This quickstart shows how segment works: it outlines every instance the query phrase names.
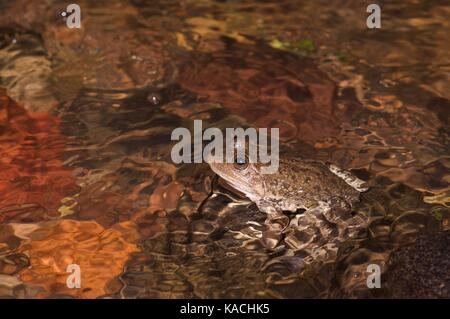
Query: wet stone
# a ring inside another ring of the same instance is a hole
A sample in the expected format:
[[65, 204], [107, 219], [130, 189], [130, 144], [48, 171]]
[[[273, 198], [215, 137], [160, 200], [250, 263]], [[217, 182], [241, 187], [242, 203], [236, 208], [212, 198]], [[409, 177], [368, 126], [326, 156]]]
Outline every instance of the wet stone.
[[387, 284], [389, 288], [389, 292], [392, 298], [450, 298], [450, 231], [432, 234], [422, 235], [415, 240], [413, 244], [403, 247], [392, 253], [389, 260], [385, 278]]

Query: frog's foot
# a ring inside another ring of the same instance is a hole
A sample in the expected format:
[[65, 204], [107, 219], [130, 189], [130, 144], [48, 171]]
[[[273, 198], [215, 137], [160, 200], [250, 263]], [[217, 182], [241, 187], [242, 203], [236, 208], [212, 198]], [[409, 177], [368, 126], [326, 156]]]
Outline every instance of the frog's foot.
[[342, 169], [332, 164], [328, 164], [328, 167], [330, 171], [336, 175], [344, 180], [345, 182], [356, 190], [360, 192], [364, 192], [368, 190], [369, 188], [367, 182], [364, 181], [360, 179], [355, 176], [350, 172]]
[[318, 229], [322, 237], [328, 237], [333, 235], [337, 235], [335, 230], [336, 228], [337, 220], [333, 213], [331, 208], [328, 203], [323, 202], [319, 202], [317, 206], [307, 209], [304, 213], [305, 218], [304, 221], [306, 223], [312, 225]]
[[344, 199], [340, 197], [335, 196], [326, 202], [320, 202], [318, 206], [312, 209], [305, 211], [307, 212], [315, 214], [316, 216], [321, 215], [329, 222], [337, 224], [341, 222], [349, 219], [352, 217], [351, 212], [351, 205]]
[[351, 218], [351, 214], [352, 206], [347, 200], [341, 197], [336, 196], [331, 198], [328, 202], [329, 205], [333, 211], [335, 215], [342, 219], [346, 219]]
[[281, 241], [282, 237], [282, 233], [278, 231], [267, 230], [263, 232], [262, 237], [261, 239], [263, 244], [266, 249], [273, 250], [278, 246]]
[[265, 246], [269, 249], [273, 249], [280, 243], [283, 234], [283, 230], [288, 226], [289, 222], [289, 217], [283, 214], [283, 212], [272, 207], [263, 207], [263, 211], [267, 213], [267, 217], [265, 222], [266, 228], [262, 235], [262, 240]]
[[267, 214], [267, 218], [266, 219], [265, 224], [271, 229], [277, 230], [281, 232], [288, 226], [289, 222], [289, 217], [285, 215], [282, 211], [271, 206], [267, 206], [259, 205], [258, 207], [259, 209]]

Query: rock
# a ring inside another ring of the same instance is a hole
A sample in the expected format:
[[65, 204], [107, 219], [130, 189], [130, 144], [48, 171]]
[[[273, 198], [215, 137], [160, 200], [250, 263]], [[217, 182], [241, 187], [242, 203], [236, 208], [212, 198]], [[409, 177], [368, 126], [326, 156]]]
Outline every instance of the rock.
[[392, 253], [388, 263], [385, 280], [392, 298], [450, 298], [450, 231], [447, 231], [438, 233], [420, 236], [413, 244], [403, 247]]

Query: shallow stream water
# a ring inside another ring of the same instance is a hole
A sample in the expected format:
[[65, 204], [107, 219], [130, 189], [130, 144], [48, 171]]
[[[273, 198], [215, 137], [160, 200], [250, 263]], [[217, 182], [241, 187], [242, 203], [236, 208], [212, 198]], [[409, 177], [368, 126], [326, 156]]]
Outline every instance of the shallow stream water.
[[[449, 140], [450, 58], [449, 53], [450, 7], [446, 1], [379, 1], [382, 9], [382, 29], [367, 29], [367, 1], [222, 0], [166, 0], [80, 1], [82, 29], [69, 29], [61, 14], [67, 4], [63, 1], [0, 0], [0, 296], [15, 298], [75, 297], [80, 298], [264, 298], [395, 297], [388, 287], [367, 289], [367, 265], [378, 264], [385, 275], [390, 253], [414, 241], [418, 234], [450, 230], [450, 151]], [[354, 208], [352, 219], [329, 225], [320, 220], [293, 213], [279, 249], [270, 252], [261, 242], [265, 216], [257, 207], [222, 184], [206, 164], [173, 164], [171, 133], [177, 127], [193, 128], [193, 119], [202, 119], [205, 127], [280, 127], [281, 156], [294, 156], [332, 162], [369, 182], [371, 186]], [[82, 286], [79, 290], [66, 287], [68, 264], [80, 265]], [[449, 288], [450, 275], [442, 279]]]

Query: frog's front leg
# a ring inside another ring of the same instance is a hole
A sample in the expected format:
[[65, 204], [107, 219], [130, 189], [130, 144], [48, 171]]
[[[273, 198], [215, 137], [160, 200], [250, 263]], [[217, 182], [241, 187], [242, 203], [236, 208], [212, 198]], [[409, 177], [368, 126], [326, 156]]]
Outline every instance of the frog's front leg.
[[289, 223], [289, 219], [281, 210], [269, 205], [259, 204], [258, 206], [259, 210], [266, 213], [267, 217], [265, 221], [266, 229], [262, 235], [262, 240], [265, 246], [269, 249], [274, 249], [278, 245], [281, 240], [283, 230], [287, 227]]
[[345, 199], [341, 197], [335, 196], [330, 198], [327, 202], [330, 208], [328, 211], [328, 215], [326, 215], [326, 218], [330, 221], [334, 222], [347, 220], [352, 217], [351, 213], [352, 209], [352, 205]]

